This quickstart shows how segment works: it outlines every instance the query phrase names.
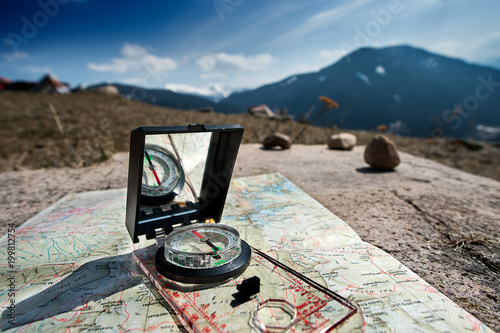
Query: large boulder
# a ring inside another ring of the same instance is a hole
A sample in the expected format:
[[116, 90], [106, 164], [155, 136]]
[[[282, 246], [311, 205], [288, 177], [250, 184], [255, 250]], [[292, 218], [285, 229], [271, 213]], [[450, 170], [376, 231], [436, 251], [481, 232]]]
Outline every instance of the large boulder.
[[342, 133], [338, 134], [334, 134], [327, 140], [327, 144], [330, 149], [347, 150], [352, 150], [356, 144], [357, 140], [356, 136], [352, 134], [348, 133]]
[[397, 149], [393, 141], [383, 135], [379, 134], [374, 136], [370, 142], [366, 145], [364, 153], [364, 159], [366, 163], [370, 165], [373, 169], [384, 170], [391, 170], [398, 166], [400, 162], [399, 153], [398, 155]]

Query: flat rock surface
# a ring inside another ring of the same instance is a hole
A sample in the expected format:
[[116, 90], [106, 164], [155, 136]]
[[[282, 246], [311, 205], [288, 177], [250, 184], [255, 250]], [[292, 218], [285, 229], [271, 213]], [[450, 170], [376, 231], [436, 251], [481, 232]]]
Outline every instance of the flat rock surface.
[[[500, 287], [498, 283], [500, 276], [500, 182], [466, 173], [437, 163], [400, 152], [401, 163], [393, 172], [374, 172], [363, 160], [364, 146], [357, 146], [351, 151], [328, 150], [327, 146], [294, 145], [288, 150], [263, 150], [259, 144], [247, 144], [241, 146], [233, 177], [280, 172], [350, 225], [364, 240], [386, 251], [415, 272], [462, 307], [496, 331], [500, 331]], [[122, 153], [114, 156], [104, 164], [87, 168], [13, 171], [0, 174], [0, 233], [5, 234], [8, 222], [19, 225], [69, 193], [127, 187], [128, 155]]]

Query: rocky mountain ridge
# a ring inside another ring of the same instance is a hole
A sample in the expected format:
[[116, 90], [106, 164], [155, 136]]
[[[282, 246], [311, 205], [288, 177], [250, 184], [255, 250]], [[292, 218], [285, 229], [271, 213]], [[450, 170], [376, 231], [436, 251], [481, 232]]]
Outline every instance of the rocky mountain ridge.
[[[383, 123], [391, 133], [408, 136], [427, 137], [446, 136], [491, 141], [500, 141], [500, 70], [468, 63], [459, 59], [454, 59], [409, 46], [403, 45], [383, 48], [362, 48], [351, 53], [332, 65], [324, 68], [317, 72], [293, 75], [283, 80], [251, 90], [233, 93], [226, 98], [218, 102], [195, 95], [191, 95], [160, 89], [148, 89], [114, 83], [123, 96], [155, 105], [185, 109], [196, 109], [209, 107], [220, 113], [244, 113], [250, 105], [267, 104], [271, 109], [284, 110], [299, 120], [311, 121], [321, 109], [321, 103], [317, 98], [323, 94], [339, 103], [340, 107], [319, 117], [315, 124], [325, 127], [335, 126], [347, 129], [374, 129]], [[101, 85], [88, 87], [92, 89]]]

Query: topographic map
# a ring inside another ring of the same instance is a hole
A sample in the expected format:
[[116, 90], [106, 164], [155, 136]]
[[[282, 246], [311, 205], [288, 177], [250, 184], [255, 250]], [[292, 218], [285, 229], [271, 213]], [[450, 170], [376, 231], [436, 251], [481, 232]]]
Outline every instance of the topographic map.
[[[22, 225], [16, 223], [15, 237], [5, 235], [0, 241], [0, 330], [11, 332], [59, 332], [102, 331], [107, 332], [180, 331], [181, 323], [175, 311], [193, 311], [188, 319], [194, 331], [259, 331], [251, 320], [256, 301], [245, 302], [247, 309], [234, 305], [235, 280], [194, 290], [179, 285], [173, 293], [179, 306], [174, 310], [160, 298], [133, 257], [145, 259], [154, 242], [143, 239], [137, 244], [132, 244], [125, 226], [125, 189], [71, 194]], [[336, 329], [341, 332], [492, 332], [489, 328], [455, 304], [387, 253], [361, 240], [349, 226], [285, 178], [278, 174], [233, 179], [221, 223], [235, 227], [248, 243], [346, 298], [357, 306], [358, 312]], [[331, 303], [316, 313], [317, 327], [322, 327], [323, 320], [335, 320], [345, 308]], [[274, 281], [261, 277], [262, 293], [275, 288]], [[294, 316], [293, 303], [290, 311], [281, 313], [281, 317]], [[258, 269], [259, 260], [253, 260], [248, 270]], [[196, 313], [210, 315], [199, 320]], [[301, 331], [300, 327], [294, 326], [289, 331]], [[15, 239], [14, 249], [10, 240]], [[298, 290], [305, 295], [309, 292]]]

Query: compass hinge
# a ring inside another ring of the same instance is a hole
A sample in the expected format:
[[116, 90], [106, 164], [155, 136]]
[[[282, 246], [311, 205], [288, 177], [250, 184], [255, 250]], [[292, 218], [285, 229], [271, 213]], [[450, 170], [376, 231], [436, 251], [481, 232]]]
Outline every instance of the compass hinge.
[[155, 237], [158, 248], [163, 246], [165, 242], [165, 232], [163, 228], [159, 228], [155, 229]]

